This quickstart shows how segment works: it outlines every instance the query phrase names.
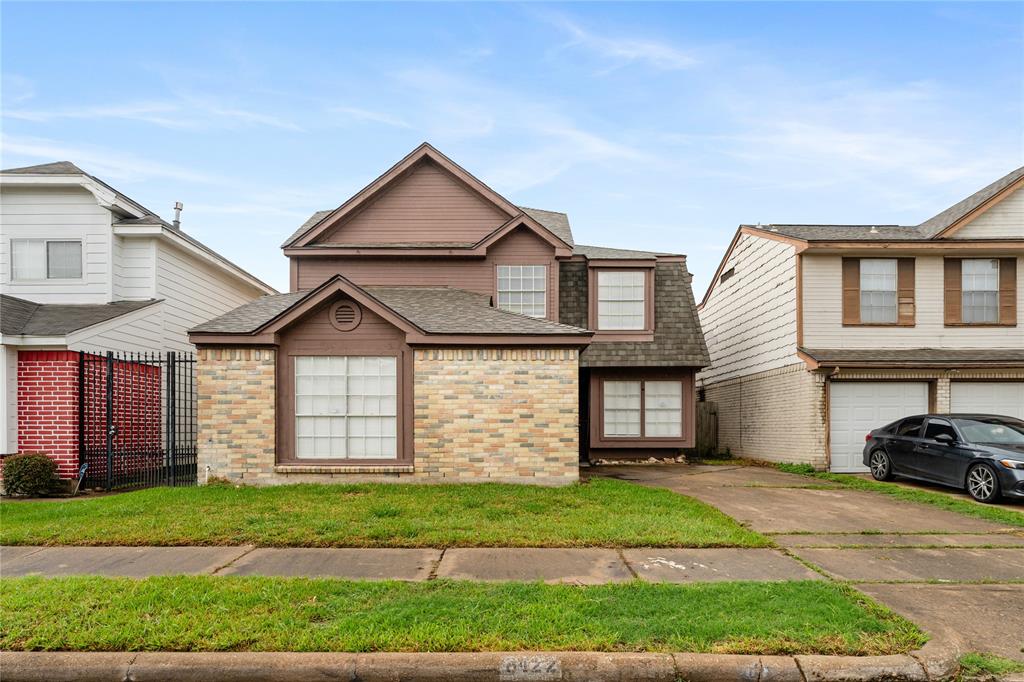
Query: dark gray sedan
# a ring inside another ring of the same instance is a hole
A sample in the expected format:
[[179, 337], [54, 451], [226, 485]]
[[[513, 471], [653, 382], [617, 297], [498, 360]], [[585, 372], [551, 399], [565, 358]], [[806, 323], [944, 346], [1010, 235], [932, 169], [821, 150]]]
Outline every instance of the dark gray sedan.
[[972, 414], [929, 414], [908, 417], [869, 432], [863, 452], [863, 463], [869, 467], [874, 478], [883, 481], [899, 476], [943, 484], [966, 490], [976, 500], [987, 503], [997, 502], [1001, 496], [1009, 498], [1024, 498], [1024, 421], [1004, 416]]

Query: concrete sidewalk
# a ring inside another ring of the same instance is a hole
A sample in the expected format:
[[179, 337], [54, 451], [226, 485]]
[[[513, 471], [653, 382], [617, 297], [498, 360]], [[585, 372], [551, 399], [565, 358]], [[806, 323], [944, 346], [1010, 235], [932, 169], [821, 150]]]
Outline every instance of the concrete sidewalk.
[[654, 548], [621, 550], [597, 548], [566, 549], [544, 548], [383, 549], [366, 548], [259, 548], [245, 546], [233, 547], [0, 547], [0, 575], [7, 577], [30, 575], [55, 576], [82, 575], [120, 576], [137, 578], [162, 575], [238, 575], [323, 577], [365, 580], [392, 580], [421, 581], [437, 577], [481, 581], [543, 581], [552, 583], [593, 584], [630, 581], [635, 577], [648, 581], [677, 583], [740, 580], [780, 581], [824, 579], [823, 576], [778, 550], [725, 548], [693, 549]]

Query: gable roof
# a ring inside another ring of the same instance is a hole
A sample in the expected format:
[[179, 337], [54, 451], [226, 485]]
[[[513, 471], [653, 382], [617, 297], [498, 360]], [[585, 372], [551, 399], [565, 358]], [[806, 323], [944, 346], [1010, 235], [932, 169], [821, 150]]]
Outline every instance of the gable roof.
[[545, 238], [550, 235], [570, 249], [572, 245], [567, 218], [563, 222], [553, 216], [545, 216], [553, 228], [547, 226], [519, 207], [513, 204], [428, 143], [424, 142], [384, 173], [337, 208], [330, 211], [317, 211], [294, 233], [282, 244], [282, 248], [307, 247], [318, 236], [367, 205], [377, 194], [420, 163], [426, 161], [433, 162], [452, 175], [469, 189], [507, 215], [510, 220], [516, 219]]
[[151, 306], [159, 301], [155, 299], [136, 301], [125, 301], [103, 304], [41, 304], [0, 293], [0, 333], [7, 335], [44, 336], [60, 336]]
[[672, 254], [658, 252], [654, 252], [584, 245], [575, 245], [573, 252], [574, 255], [582, 255], [588, 259], [631, 260], [640, 260], [655, 259], [660, 256], [667, 256]]
[[573, 336], [588, 337], [591, 331], [506, 311], [493, 307], [488, 296], [452, 287], [359, 287], [339, 274], [312, 290], [265, 296], [191, 329], [190, 334], [254, 334], [266, 328], [292, 311], [297, 310], [329, 294], [339, 291], [371, 300], [424, 334], [432, 335]]
[[70, 161], [60, 161], [30, 166], [8, 169], [0, 171], [5, 174], [23, 174], [56, 175], [87, 175], [87, 173]]
[[525, 213], [541, 224], [570, 246], [574, 246], [574, 241], [567, 213], [526, 207], [520, 206], [519, 208]]
[[939, 236], [950, 231], [965, 219], [971, 217], [973, 213], [981, 209], [990, 201], [997, 198], [1000, 194], [1024, 180], [1024, 166], [1013, 171], [922, 223], [918, 226], [918, 230], [927, 237]]

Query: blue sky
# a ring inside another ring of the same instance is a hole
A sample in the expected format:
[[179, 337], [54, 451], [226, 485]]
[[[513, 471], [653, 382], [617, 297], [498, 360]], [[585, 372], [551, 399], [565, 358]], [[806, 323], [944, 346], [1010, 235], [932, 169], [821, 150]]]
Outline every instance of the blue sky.
[[184, 229], [280, 289], [287, 289], [287, 267], [278, 245], [312, 212], [339, 204], [425, 139], [517, 204], [569, 212], [578, 243], [686, 252], [699, 298], [739, 222], [917, 223], [1024, 162], [1024, 3], [838, 3], [520, 4], [146, 3], [72, 4], [4, 2], [2, 11], [2, 168], [69, 159], [167, 218], [175, 201], [185, 202]]

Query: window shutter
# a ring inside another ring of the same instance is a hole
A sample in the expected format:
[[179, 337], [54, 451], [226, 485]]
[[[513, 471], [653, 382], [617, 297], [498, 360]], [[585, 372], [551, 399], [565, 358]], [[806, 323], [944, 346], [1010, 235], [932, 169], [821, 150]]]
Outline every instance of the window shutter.
[[999, 259], [999, 320], [1000, 324], [1016, 325], [1017, 321], [1017, 261], [1016, 257]]
[[946, 325], [962, 323], [962, 266], [961, 259], [947, 258], [944, 262], [944, 317]]
[[915, 322], [915, 258], [899, 258], [897, 266], [898, 324], [914, 326]]
[[842, 258], [842, 324], [860, 324], [860, 258]]

